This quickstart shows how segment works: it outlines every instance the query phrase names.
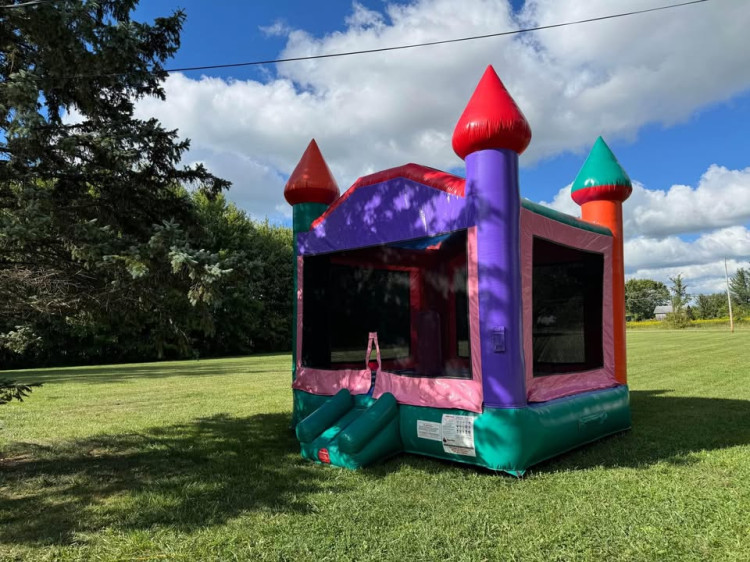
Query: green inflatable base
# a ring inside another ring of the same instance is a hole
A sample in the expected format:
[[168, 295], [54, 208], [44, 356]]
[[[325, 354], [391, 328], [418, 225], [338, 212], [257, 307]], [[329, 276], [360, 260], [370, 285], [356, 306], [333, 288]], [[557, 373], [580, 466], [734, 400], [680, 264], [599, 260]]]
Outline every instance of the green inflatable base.
[[[398, 444], [392, 428], [388, 434], [387, 445], [372, 446], [366, 458], [352, 459], [340, 454], [336, 443], [326, 446], [342, 429], [330, 430], [335, 421], [325, 427], [312, 427], [313, 436], [303, 434], [306, 441], [301, 440], [303, 457], [320, 462], [318, 455], [321, 447], [327, 448], [331, 463], [349, 468], [358, 468], [401, 451], [475, 465], [520, 476], [533, 465], [609, 435], [629, 429], [631, 425], [628, 386], [619, 386], [611, 389], [596, 391], [513, 409], [485, 408], [481, 414], [466, 411], [401, 405], [397, 405]], [[295, 413], [301, 421], [297, 426], [298, 435], [303, 422], [310, 429], [309, 416], [340, 397], [318, 396], [294, 390]], [[387, 396], [375, 401], [367, 395], [350, 397], [352, 406], [345, 411], [363, 412]], [[348, 425], [361, 415], [352, 413], [344, 425]], [[322, 436], [324, 441], [313, 443]]]

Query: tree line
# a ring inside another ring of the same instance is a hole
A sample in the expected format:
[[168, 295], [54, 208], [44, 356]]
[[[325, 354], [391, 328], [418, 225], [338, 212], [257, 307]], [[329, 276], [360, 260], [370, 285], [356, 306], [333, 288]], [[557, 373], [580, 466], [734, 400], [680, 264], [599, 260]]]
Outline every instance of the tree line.
[[[630, 279], [625, 283], [626, 303], [626, 312], [631, 319], [637, 321], [655, 318], [655, 307], [665, 305], [672, 305], [672, 314], [682, 316], [679, 320], [727, 318], [729, 314], [729, 304], [726, 292], [690, 295], [686, 283], [681, 274], [669, 279], [670, 285], [650, 279]], [[729, 280], [729, 291], [732, 302], [734, 317], [741, 318], [750, 316], [750, 268], [739, 268]]]
[[164, 99], [165, 62], [178, 50], [185, 14], [180, 11], [147, 23], [133, 21], [134, 0], [57, 0], [53, 2], [11, 4], [0, 11], [0, 287], [0, 368], [211, 356], [289, 349], [293, 249], [290, 229], [251, 220], [223, 196], [230, 184], [199, 164], [187, 166], [181, 163], [190, 143], [156, 121], [135, 116], [135, 102], [148, 95]]

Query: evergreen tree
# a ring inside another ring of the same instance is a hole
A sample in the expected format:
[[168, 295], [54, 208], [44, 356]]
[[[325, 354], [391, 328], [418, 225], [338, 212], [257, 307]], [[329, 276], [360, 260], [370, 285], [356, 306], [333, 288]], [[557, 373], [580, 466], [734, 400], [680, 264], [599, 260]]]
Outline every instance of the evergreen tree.
[[668, 278], [673, 285], [669, 288], [671, 295], [672, 312], [667, 315], [667, 320], [673, 327], [682, 328], [687, 326], [690, 321], [686, 308], [691, 297], [687, 292], [687, 286], [682, 278], [682, 274], [678, 274], [677, 276]]
[[226, 271], [220, 256], [191, 245], [191, 233], [198, 225], [189, 195], [182, 186], [194, 186], [212, 198], [229, 185], [200, 166], [180, 166], [180, 159], [190, 145], [154, 120], [134, 117], [134, 103], [145, 96], [163, 97], [164, 63], [177, 51], [184, 15], [181, 11], [147, 24], [130, 20], [137, 0], [58, 0], [48, 2], [6, 4], [0, 10], [0, 280], [0, 332], [16, 340], [25, 333], [28, 341], [15, 341], [16, 346], [33, 345], [41, 333], [69, 332], [77, 327], [109, 336], [114, 325], [127, 326], [142, 340], [155, 339], [159, 348], [188, 345], [187, 327], [178, 313], [189, 305], [206, 308], [212, 298], [212, 286]]
[[737, 304], [738, 308], [738, 315], [747, 314], [750, 310], [750, 270], [740, 267], [730, 279], [730, 292], [733, 302]]
[[195, 200], [205, 238], [202, 245], [223, 256], [225, 266], [232, 270], [220, 280], [215, 288], [217, 295], [213, 312], [215, 333], [196, 344], [202, 355], [233, 355], [261, 351], [289, 350], [291, 345], [293, 282], [293, 250], [291, 229], [249, 219], [244, 212], [220, 196], [212, 200], [200, 194], [195, 194]]
[[6, 380], [0, 380], [0, 405], [6, 404], [14, 400], [21, 402], [32, 392], [33, 387], [41, 387], [42, 383], [29, 383], [25, 384], [14, 381]]

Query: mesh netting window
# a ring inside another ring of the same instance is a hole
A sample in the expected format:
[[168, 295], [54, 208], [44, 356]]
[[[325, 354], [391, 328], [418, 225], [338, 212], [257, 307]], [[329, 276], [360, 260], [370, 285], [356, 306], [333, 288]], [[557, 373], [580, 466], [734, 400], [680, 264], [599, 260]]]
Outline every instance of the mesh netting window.
[[304, 286], [303, 364], [312, 367], [326, 368], [336, 363], [356, 363], [363, 366], [369, 332], [377, 332], [382, 356], [385, 360], [410, 356], [410, 272], [331, 263], [329, 256], [314, 256], [305, 259]]
[[461, 231], [429, 238], [382, 246], [305, 257], [303, 273], [303, 307], [302, 362], [304, 366], [325, 369], [361, 368], [364, 364], [369, 332], [377, 332], [384, 370], [405, 376], [471, 378], [466, 261], [466, 231]]
[[533, 345], [533, 376], [543, 376], [592, 370], [603, 366], [602, 325], [602, 310], [604, 259], [602, 254], [580, 250], [535, 237], [533, 244], [533, 325], [532, 329]]
[[453, 285], [455, 293], [456, 342], [457, 346], [456, 351], [457, 356], [461, 358], [470, 358], [470, 338], [469, 315], [469, 306], [467, 286], [468, 274], [466, 266], [463, 266], [455, 271], [453, 279]]

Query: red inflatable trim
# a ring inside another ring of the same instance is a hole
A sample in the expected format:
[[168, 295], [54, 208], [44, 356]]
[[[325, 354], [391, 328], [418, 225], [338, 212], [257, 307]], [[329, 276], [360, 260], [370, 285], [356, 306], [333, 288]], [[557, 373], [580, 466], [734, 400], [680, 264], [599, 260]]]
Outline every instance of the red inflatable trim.
[[571, 197], [578, 205], [582, 205], [588, 202], [601, 200], [618, 201], [625, 201], [630, 195], [632, 191], [632, 186], [628, 185], [609, 184], [611, 185], [594, 186], [581, 189], [571, 192]]
[[284, 190], [284, 195], [287, 201], [291, 205], [302, 203], [316, 203], [329, 204], [339, 197], [339, 188], [315, 140], [312, 139], [288, 180]]
[[488, 66], [458, 122], [454, 130], [452, 142], [453, 148], [457, 155], [463, 159], [469, 154], [480, 150], [491, 149], [509, 149], [521, 154], [528, 146], [532, 136], [529, 124], [497, 75], [492, 66]]
[[465, 190], [465, 179], [430, 167], [410, 163], [405, 165], [388, 169], [369, 175], [361, 177], [318, 218], [311, 225], [311, 229], [315, 228], [325, 220], [329, 214], [341, 204], [359, 188], [380, 183], [398, 178], [404, 178], [445, 192], [454, 195], [463, 197]]

